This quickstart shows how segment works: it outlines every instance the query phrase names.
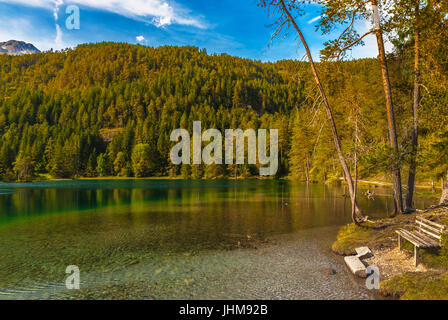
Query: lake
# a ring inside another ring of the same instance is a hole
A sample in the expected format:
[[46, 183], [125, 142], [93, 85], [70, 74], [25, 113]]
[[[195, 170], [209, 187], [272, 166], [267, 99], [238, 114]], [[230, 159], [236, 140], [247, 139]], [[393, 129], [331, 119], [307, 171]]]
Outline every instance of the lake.
[[[345, 196], [343, 187], [269, 180], [223, 181], [145, 180], [83, 180], [16, 184], [0, 184], [0, 299], [368, 299], [372, 296], [359, 281], [355, 281], [347, 272], [341, 258], [332, 254], [330, 248], [340, 226], [350, 222], [351, 204]], [[389, 188], [371, 188], [375, 189], [375, 199], [369, 200], [362, 195], [359, 203], [365, 214], [371, 217], [384, 217], [393, 211], [393, 201]], [[81, 290], [68, 290], [65, 285], [66, 267], [75, 264], [80, 270]], [[433, 204], [435, 200], [416, 198], [417, 207], [422, 208]]]

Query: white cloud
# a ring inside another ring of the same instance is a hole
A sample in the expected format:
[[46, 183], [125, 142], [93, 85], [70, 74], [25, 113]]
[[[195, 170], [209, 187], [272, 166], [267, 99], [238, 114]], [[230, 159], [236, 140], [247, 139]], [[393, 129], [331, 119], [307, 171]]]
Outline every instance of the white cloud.
[[65, 48], [64, 45], [64, 43], [62, 39], [63, 35], [63, 33], [59, 25], [57, 23], [56, 25], [56, 35], [54, 43], [55, 43], [55, 49], [58, 49]]
[[322, 15], [320, 15], [308, 21], [308, 24], [311, 24], [321, 19], [322, 17]]
[[145, 40], [144, 36], [137, 36], [136, 39], [138, 42], [143, 42]]
[[59, 6], [63, 5], [63, 0], [53, 0], [54, 6], [53, 10], [53, 14], [55, 22], [56, 33], [55, 42], [55, 47], [57, 48], [61, 48], [63, 47], [63, 43], [62, 36], [63, 38], [63, 33], [58, 23]]
[[44, 51], [48, 50], [52, 48], [56, 50], [63, 49], [69, 47], [73, 47], [75, 44], [63, 42], [60, 36], [55, 38], [53, 34], [47, 34], [35, 27], [35, 24], [27, 19], [23, 18], [2, 17], [0, 20], [0, 42], [11, 40], [19, 40], [31, 43], [36, 46], [39, 50]]
[[[175, 24], [191, 26], [203, 29], [207, 27], [200, 18], [191, 16], [189, 11], [174, 4], [170, 5], [166, 0], [66, 0], [66, 4], [75, 4], [118, 14], [130, 18], [144, 21], [160, 27]], [[54, 8], [56, 8], [63, 3], [63, 0], [0, 0], [0, 2], [45, 8], [53, 10], [56, 19], [57, 17], [57, 12], [54, 12]]]
[[63, 5], [63, 0], [53, 0], [52, 2], [54, 5], [53, 11], [53, 15], [56, 22], [58, 20], [59, 6]]

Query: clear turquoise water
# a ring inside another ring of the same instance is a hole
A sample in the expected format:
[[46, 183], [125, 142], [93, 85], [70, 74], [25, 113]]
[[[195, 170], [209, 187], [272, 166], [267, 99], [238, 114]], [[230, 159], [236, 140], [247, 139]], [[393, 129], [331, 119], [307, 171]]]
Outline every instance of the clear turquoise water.
[[[308, 243], [309, 257], [338, 263], [327, 257], [326, 249], [331, 244], [338, 226], [350, 222], [350, 201], [342, 196], [344, 192], [341, 187], [302, 184], [283, 181], [189, 181], [167, 180], [122, 180], [94, 181], [47, 182], [24, 184], [0, 184], [0, 298], [8, 299], [69, 298], [119, 298], [189, 298], [194, 291], [193, 298], [205, 298], [203, 288], [214, 282], [201, 274], [189, 277], [183, 268], [194, 259], [195, 270], [201, 270], [215, 280], [219, 278], [229, 285], [227, 296], [225, 291], [217, 298], [232, 297], [231, 293], [240, 284], [237, 280], [232, 287], [233, 276], [229, 274], [226, 282], [225, 272], [216, 268], [217, 261], [231, 261], [230, 268], [256, 260], [254, 247], [281, 245], [281, 241], [269, 241], [287, 236], [293, 237], [284, 247]], [[360, 199], [360, 207], [371, 217], [383, 217], [392, 211], [393, 205], [389, 190], [377, 188], [375, 200]], [[68, 265], [78, 265], [82, 273], [83, 291], [69, 292], [64, 288], [65, 270]], [[259, 283], [254, 288], [241, 294], [241, 298], [270, 298], [259, 293]], [[417, 206], [421, 208], [433, 203], [427, 199], [417, 199]], [[191, 281], [199, 285], [198, 289], [191, 289]], [[165, 276], [165, 270], [170, 270], [171, 277]]]

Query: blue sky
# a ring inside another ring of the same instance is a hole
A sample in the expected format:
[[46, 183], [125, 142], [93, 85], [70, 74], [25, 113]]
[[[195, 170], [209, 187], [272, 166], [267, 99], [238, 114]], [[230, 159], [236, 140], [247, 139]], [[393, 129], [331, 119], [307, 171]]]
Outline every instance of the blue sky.
[[[269, 48], [268, 45], [273, 29], [268, 26], [272, 22], [265, 10], [256, 6], [255, 0], [81, 0], [0, 0], [0, 42], [12, 39], [30, 42], [41, 50], [61, 49], [83, 43], [107, 41], [138, 43], [149, 46], [172, 45], [189, 45], [206, 48], [208, 53], [225, 53], [236, 56], [265, 61], [274, 61], [284, 59], [299, 59], [304, 55], [303, 48], [299, 46], [294, 34], [285, 39], [275, 41]], [[336, 36], [324, 37], [315, 31], [314, 25], [320, 14], [320, 6], [309, 4], [306, 10], [306, 15], [300, 18], [299, 22], [312, 49], [314, 57], [317, 59], [325, 41]], [[67, 17], [66, 7], [73, 4], [80, 8], [80, 30], [68, 30], [65, 25]], [[356, 58], [377, 56], [374, 37], [366, 40], [366, 46], [356, 48], [351, 56]], [[367, 22], [360, 21], [358, 26], [361, 33], [369, 27]]]

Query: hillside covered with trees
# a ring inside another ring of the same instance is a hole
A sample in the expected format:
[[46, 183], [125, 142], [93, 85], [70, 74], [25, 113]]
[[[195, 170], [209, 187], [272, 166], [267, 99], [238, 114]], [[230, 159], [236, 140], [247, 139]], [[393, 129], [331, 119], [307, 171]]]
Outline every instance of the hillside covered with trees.
[[[278, 175], [302, 180], [321, 181], [342, 176], [335, 151], [330, 128], [306, 62], [292, 61], [265, 63], [223, 55], [212, 55], [193, 47], [163, 47], [155, 48], [115, 43], [80, 45], [74, 50], [40, 53], [24, 56], [0, 56], [0, 176], [3, 181], [30, 180], [46, 172], [57, 178], [112, 176], [146, 177], [151, 176], [180, 176], [187, 178], [247, 177], [258, 174], [257, 168], [247, 165], [173, 166], [168, 158], [173, 143], [169, 141], [173, 129], [185, 128], [192, 132], [193, 121], [200, 120], [204, 128], [231, 129], [264, 128], [279, 129], [280, 168]], [[392, 159], [388, 142], [387, 119], [380, 70], [376, 59], [318, 63], [319, 71], [334, 112], [343, 146], [352, 167], [355, 140], [359, 153], [360, 178], [378, 175], [388, 176], [391, 163], [399, 161], [407, 167], [411, 143], [413, 75], [412, 64], [412, 50], [404, 40], [389, 57], [401, 159]], [[417, 180], [438, 180], [446, 175], [448, 167], [448, 81], [448, 45], [434, 41], [430, 59], [425, 60], [426, 72], [422, 72], [424, 90], [420, 115], [420, 144], [418, 156], [419, 170]]]

